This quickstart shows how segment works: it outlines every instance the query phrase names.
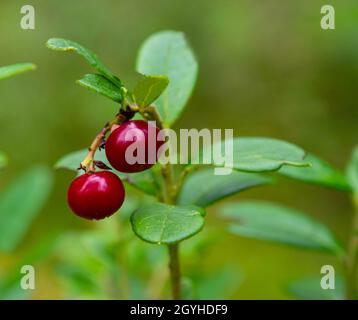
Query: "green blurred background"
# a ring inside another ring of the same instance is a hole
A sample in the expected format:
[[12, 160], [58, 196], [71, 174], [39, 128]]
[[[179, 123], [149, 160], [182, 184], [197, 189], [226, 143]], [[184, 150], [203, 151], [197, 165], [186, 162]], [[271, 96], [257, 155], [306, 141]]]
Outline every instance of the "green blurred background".
[[[324, 31], [320, 27], [320, 8], [327, 2], [312, 0], [290, 1], [267, 0], [263, 1], [162, 0], [146, 1], [92, 0], [84, 1], [54, 0], [25, 2], [20, 0], [11, 0], [0, 3], [0, 66], [30, 60], [38, 65], [38, 71], [0, 82], [0, 148], [10, 156], [10, 166], [1, 173], [0, 189], [31, 165], [39, 163], [51, 166], [61, 155], [86, 147], [99, 128], [114, 114], [117, 105], [73, 83], [90, 70], [78, 56], [52, 52], [44, 46], [49, 37], [63, 37], [77, 41], [96, 52], [103, 61], [128, 84], [135, 78], [134, 67], [137, 51], [143, 40], [156, 31], [171, 29], [184, 31], [199, 61], [200, 71], [194, 95], [176, 128], [234, 128], [236, 135], [269, 136], [291, 141], [316, 154], [343, 169], [358, 138], [358, 40], [358, 6], [356, 0], [330, 1], [336, 11], [336, 29]], [[16, 267], [32, 255], [36, 255], [37, 287], [29, 297], [46, 299], [69, 298], [120, 298], [167, 297], [165, 248], [145, 244], [132, 237], [127, 214], [138, 200], [132, 198], [123, 213], [100, 223], [85, 222], [72, 215], [66, 205], [66, 190], [74, 174], [62, 171], [55, 174], [55, 186], [47, 205], [36, 218], [20, 247], [12, 254], [0, 254], [0, 277], [6, 281], [19, 271]], [[207, 227], [200, 235], [183, 244], [183, 273], [194, 279], [201, 298], [275, 299], [294, 298], [284, 289], [289, 282], [304, 276], [319, 275], [321, 265], [331, 264], [340, 270], [336, 260], [328, 256], [233, 236], [223, 231], [214, 207], [209, 210]], [[346, 195], [312, 186], [308, 186], [281, 178], [277, 186], [263, 187], [240, 194], [230, 199], [258, 198], [276, 201], [307, 212], [328, 225], [346, 242], [352, 209]], [[20, 25], [20, 7], [31, 3], [36, 9], [36, 30], [21, 30]], [[112, 283], [126, 284], [118, 297]], [[114, 258], [111, 252], [117, 251], [120, 256]], [[117, 246], [124, 237], [125, 243]], [[118, 270], [112, 270], [117, 262]]]

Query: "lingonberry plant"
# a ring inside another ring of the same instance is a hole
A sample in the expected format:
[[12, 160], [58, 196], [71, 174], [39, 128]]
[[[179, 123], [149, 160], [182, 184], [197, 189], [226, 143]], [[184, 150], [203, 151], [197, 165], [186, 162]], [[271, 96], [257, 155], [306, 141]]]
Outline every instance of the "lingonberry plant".
[[[207, 207], [223, 198], [252, 187], [271, 183], [273, 179], [258, 173], [276, 171], [286, 166], [301, 167], [309, 166], [309, 162], [304, 159], [306, 153], [300, 148], [287, 142], [269, 138], [241, 137], [232, 139], [233, 154], [232, 173], [228, 175], [215, 175], [213, 169], [225, 165], [214, 159], [210, 165], [159, 163], [154, 165], [147, 160], [138, 164], [129, 163], [125, 157], [126, 150], [132, 145], [124, 138], [130, 129], [141, 130], [145, 148], [150, 148], [147, 138], [148, 121], [155, 121], [155, 131], [171, 128], [184, 109], [195, 85], [198, 69], [196, 60], [182, 33], [171, 31], [165, 31], [155, 34], [145, 41], [139, 52], [136, 68], [141, 75], [141, 79], [133, 89], [126, 87], [123, 82], [102, 63], [94, 53], [74, 41], [56, 38], [49, 39], [47, 43], [48, 48], [58, 51], [75, 52], [84, 58], [98, 73], [85, 75], [78, 83], [83, 86], [113, 100], [117, 105], [114, 118], [105, 124], [88, 149], [77, 151], [63, 157], [57, 162], [56, 167], [84, 171], [72, 184], [68, 193], [68, 203], [75, 213], [85, 218], [98, 219], [109, 216], [121, 206], [125, 194], [119, 179], [145, 193], [153, 197], [151, 203], [143, 205], [133, 212], [130, 218], [133, 231], [141, 239], [147, 242], [168, 247], [170, 276], [173, 298], [178, 299], [182, 298], [179, 246], [180, 242], [193, 236], [203, 229]], [[158, 143], [153, 146], [157, 151], [162, 143]], [[208, 151], [205, 147], [202, 154]], [[110, 173], [111, 166], [115, 169]], [[306, 226], [311, 230], [311, 224]], [[306, 243], [310, 244], [309, 238]]]
[[310, 219], [296, 210], [266, 202], [242, 202], [235, 204], [226, 204], [221, 209], [223, 218], [230, 218], [229, 228], [233, 233], [238, 235], [286, 244], [308, 249], [321, 251], [335, 256], [341, 264], [344, 274], [337, 277], [335, 290], [322, 290], [320, 283], [320, 277], [312, 277], [296, 281], [289, 286], [289, 290], [299, 298], [312, 299], [357, 299], [358, 240], [358, 146], [356, 146], [344, 174], [326, 162], [311, 154], [306, 155], [306, 159], [311, 163], [310, 167], [305, 168], [283, 167], [277, 172], [282, 175], [308, 184], [313, 184], [347, 193], [352, 200], [352, 206], [355, 211], [352, 216], [351, 228], [346, 246], [342, 245], [333, 232], [323, 225]]

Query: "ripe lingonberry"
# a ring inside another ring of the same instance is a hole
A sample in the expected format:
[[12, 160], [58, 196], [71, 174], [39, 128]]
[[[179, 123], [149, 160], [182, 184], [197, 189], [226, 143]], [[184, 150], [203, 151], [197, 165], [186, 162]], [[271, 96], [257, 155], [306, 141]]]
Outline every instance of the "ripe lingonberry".
[[[142, 120], [131, 120], [122, 124], [110, 134], [105, 147], [107, 159], [114, 168], [120, 172], [131, 173], [143, 171], [153, 166], [157, 160], [158, 156], [158, 150], [165, 141], [158, 141], [157, 137], [159, 132], [158, 128]], [[127, 153], [127, 149], [134, 143], [137, 148], [134, 148]]]
[[112, 215], [122, 206], [125, 195], [124, 187], [120, 179], [114, 174], [107, 171], [91, 173], [86, 173], [76, 178], [71, 184], [69, 188], [67, 197], [69, 206], [76, 215], [88, 219], [94, 219], [98, 220]]

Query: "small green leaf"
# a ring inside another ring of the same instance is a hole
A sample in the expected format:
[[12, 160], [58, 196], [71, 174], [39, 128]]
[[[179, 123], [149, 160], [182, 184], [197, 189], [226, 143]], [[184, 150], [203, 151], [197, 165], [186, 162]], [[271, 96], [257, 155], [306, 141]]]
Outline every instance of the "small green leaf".
[[291, 283], [287, 287], [287, 291], [297, 298], [307, 300], [343, 300], [345, 296], [344, 291], [345, 284], [343, 280], [340, 276], [335, 277], [335, 288], [326, 290], [321, 287], [321, 277], [312, 276], [297, 280]]
[[160, 96], [169, 84], [169, 79], [165, 76], [153, 76], [143, 75], [142, 79], [138, 82], [133, 92], [134, 94], [136, 104], [141, 107], [149, 106], [151, 104]]
[[[65, 169], [73, 171], [77, 171], [81, 163], [88, 153], [88, 149], [83, 149], [81, 150], [75, 151], [68, 154], [62, 157], [55, 163], [54, 168], [57, 169]], [[104, 151], [98, 151], [95, 156], [95, 160], [104, 162], [107, 166], [110, 166], [109, 162], [108, 162]]]
[[31, 223], [47, 199], [52, 186], [52, 176], [51, 171], [44, 167], [35, 167], [21, 176], [6, 189], [1, 191], [0, 198], [0, 251], [6, 251], [8, 252], [14, 250], [25, 234]]
[[226, 205], [222, 208], [222, 216], [230, 221], [229, 226], [229, 230], [235, 234], [247, 237], [286, 244], [308, 249], [323, 251], [335, 254], [342, 254], [343, 250], [342, 248], [328, 228], [305, 215], [293, 209], [266, 202], [254, 202], [244, 201], [246, 202], [234, 203]]
[[[293, 144], [280, 140], [269, 138], [243, 137], [239, 137], [231, 140], [221, 141], [213, 146], [205, 147], [202, 154], [200, 155], [201, 161], [207, 157], [213, 165], [221, 167], [230, 167], [230, 164], [224, 162], [227, 161], [226, 157], [216, 157], [221, 150], [222, 155], [228, 155], [232, 151], [233, 153], [233, 169], [240, 171], [253, 172], [266, 172], [278, 170], [284, 165], [297, 166], [307, 166], [310, 164], [303, 160], [305, 156], [305, 152], [299, 147]], [[232, 150], [227, 150], [225, 145], [229, 146], [232, 142]]]
[[7, 66], [0, 67], [0, 80], [8, 78], [25, 72], [35, 70], [37, 66], [31, 63], [17, 63], [19, 64], [15, 64]]
[[219, 200], [244, 190], [257, 186], [268, 184], [272, 182], [272, 179], [253, 173], [235, 172], [235, 171], [228, 175], [215, 175], [213, 168], [208, 168], [190, 174], [185, 181], [178, 197], [177, 203], [181, 205], [186, 205], [190, 204], [205, 207]]
[[343, 174], [336, 169], [332, 167], [324, 161], [309, 153], [304, 160], [310, 163], [309, 167], [300, 168], [289, 166], [285, 166], [280, 169], [278, 173], [285, 176], [301, 181], [308, 183], [336, 189], [346, 191], [350, 191], [350, 187], [346, 179]]
[[4, 153], [0, 151], [0, 169], [6, 166], [8, 162], [8, 160], [5, 154], [6, 153]]
[[93, 52], [81, 45], [73, 41], [65, 39], [57, 38], [50, 38], [46, 44], [48, 48], [57, 51], [71, 52], [75, 52], [80, 55], [94, 68], [102, 75], [112, 82], [118, 87], [120, 88], [122, 85], [120, 80], [103, 64]]
[[173, 31], [163, 31], [153, 35], [146, 40], [140, 49], [137, 61], [137, 71], [143, 74], [164, 75], [168, 77], [170, 82], [168, 87], [156, 102], [156, 106], [165, 125], [169, 126], [173, 124], [181, 114], [191, 95], [196, 81], [198, 70], [198, 66], [195, 58], [182, 33]]
[[[156, 171], [158, 167], [156, 165], [149, 170], [141, 172], [129, 174], [122, 173], [115, 170], [113, 170], [113, 173], [117, 174], [120, 178], [144, 193], [155, 196], [159, 193], [158, 184], [156, 178]], [[77, 172], [80, 164], [86, 156], [88, 152], [87, 148], [82, 150], [76, 151], [68, 154], [62, 157], [58, 160], [54, 166], [55, 169], [65, 169]], [[104, 150], [96, 152], [95, 160], [102, 162], [109, 167], [111, 167], [107, 159]], [[99, 168], [98, 171], [102, 171]]]
[[104, 76], [97, 74], [86, 74], [82, 79], [77, 81], [77, 83], [87, 88], [88, 89], [98, 93], [117, 102], [122, 102], [123, 98], [122, 96], [119, 88], [106, 78]]
[[154, 203], [143, 207], [134, 212], [131, 217], [131, 222], [133, 230], [138, 237], [147, 242], [158, 244], [171, 244], [179, 242], [196, 234], [203, 228], [205, 211], [201, 208], [194, 206], [176, 206], [159, 203]]
[[358, 146], [356, 146], [353, 151], [352, 154], [351, 159], [348, 165], [347, 170], [347, 177], [351, 186], [354, 191], [354, 193], [358, 195]]

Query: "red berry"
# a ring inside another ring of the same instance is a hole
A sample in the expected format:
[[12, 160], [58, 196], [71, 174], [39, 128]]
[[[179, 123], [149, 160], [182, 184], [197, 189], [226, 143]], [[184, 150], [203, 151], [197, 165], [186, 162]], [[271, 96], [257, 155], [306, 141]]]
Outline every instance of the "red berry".
[[[157, 160], [157, 154], [158, 150], [165, 141], [158, 141], [157, 137], [159, 132], [158, 128], [142, 120], [131, 120], [122, 124], [110, 134], [107, 140], [105, 148], [108, 161], [118, 171], [127, 173], [131, 173], [143, 171], [152, 167]], [[126, 153], [127, 149], [132, 145], [127, 154]], [[132, 157], [131, 160], [127, 156]]]
[[69, 206], [76, 215], [88, 219], [94, 219], [98, 220], [112, 215], [122, 206], [125, 195], [125, 191], [121, 180], [113, 173], [106, 171], [83, 174], [75, 179], [71, 184], [69, 188], [67, 197]]

